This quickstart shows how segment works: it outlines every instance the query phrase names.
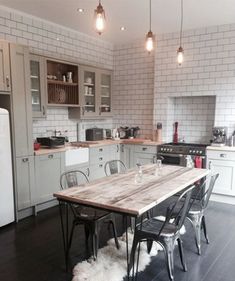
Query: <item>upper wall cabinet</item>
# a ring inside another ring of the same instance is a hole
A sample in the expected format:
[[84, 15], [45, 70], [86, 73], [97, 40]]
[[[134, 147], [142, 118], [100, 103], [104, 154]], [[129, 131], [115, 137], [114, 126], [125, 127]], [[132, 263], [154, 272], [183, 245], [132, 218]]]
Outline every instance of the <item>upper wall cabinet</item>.
[[46, 83], [45, 64], [45, 60], [43, 57], [34, 55], [30, 55], [30, 77], [31, 85], [30, 83], [31, 89], [32, 111], [32, 113], [33, 117], [38, 118], [47, 116], [46, 115]]
[[112, 115], [112, 72], [107, 70], [103, 70], [92, 67], [84, 66], [79, 66], [80, 96], [81, 105], [80, 109], [70, 109], [69, 113], [69, 117], [77, 119], [79, 118], [83, 119], [90, 118], [100, 118], [107, 117]]
[[1, 41], [0, 42], [0, 91], [4, 91], [2, 92], [8, 91], [6, 92], [11, 91], [10, 71], [9, 50], [9, 45], [7, 42]]
[[79, 106], [79, 98], [78, 75], [78, 65], [67, 63], [68, 62], [56, 61], [47, 59], [46, 63], [47, 75], [47, 92], [48, 100], [47, 102], [48, 106], [52, 106], [77, 107]]

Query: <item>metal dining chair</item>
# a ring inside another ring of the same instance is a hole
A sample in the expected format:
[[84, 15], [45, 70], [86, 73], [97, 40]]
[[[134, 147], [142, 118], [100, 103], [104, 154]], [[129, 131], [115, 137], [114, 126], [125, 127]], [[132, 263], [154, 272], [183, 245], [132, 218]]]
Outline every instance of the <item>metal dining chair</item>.
[[120, 160], [112, 160], [107, 162], [106, 161], [104, 168], [104, 169], [106, 176], [107, 176], [119, 173], [125, 173], [127, 169], [124, 163]]
[[[164, 251], [166, 258], [168, 273], [170, 280], [174, 280], [174, 254], [175, 242], [177, 241], [179, 249], [180, 257], [182, 265], [184, 271], [187, 271], [187, 268], [184, 256], [183, 249], [182, 241], [180, 235], [180, 230], [184, 223], [190, 205], [192, 192], [195, 187], [194, 185], [186, 189], [176, 200], [172, 205], [171, 209], [167, 209], [165, 221], [161, 221], [156, 218], [151, 218], [142, 222], [136, 226], [130, 259], [130, 263], [129, 270], [133, 269], [133, 275], [138, 274], [138, 267], [140, 248], [140, 242], [147, 242], [147, 249], [149, 254], [151, 251], [152, 245], [154, 241], [161, 245]], [[135, 253], [139, 243], [138, 252], [137, 262], [136, 269], [136, 274], [134, 269]], [[175, 216], [175, 209], [178, 209], [178, 205], [183, 206], [179, 210], [177, 216]], [[183, 205], [180, 203], [183, 202]], [[174, 214], [174, 217], [171, 215]]]
[[[74, 217], [73, 219], [72, 226], [70, 234], [69, 243], [68, 249], [72, 248], [71, 247], [73, 236], [75, 226], [80, 225], [84, 225], [86, 240], [86, 244], [88, 245], [89, 236], [91, 237], [92, 247], [93, 256], [95, 261], [97, 259], [97, 255], [99, 243], [99, 236], [101, 225], [104, 223], [108, 223], [112, 225], [115, 242], [117, 249], [120, 249], [119, 243], [117, 237], [117, 233], [115, 224], [115, 220], [113, 214], [108, 212], [103, 211], [89, 207], [90, 208], [71, 203], [68, 203], [72, 212]], [[62, 174], [60, 178], [60, 185], [62, 189], [70, 188], [76, 186], [81, 186], [89, 182], [88, 178], [85, 173], [79, 170], [74, 170], [72, 171], [68, 171]]]
[[205, 211], [208, 206], [209, 201], [214, 187], [215, 183], [219, 176], [218, 172], [217, 174], [212, 175], [209, 181], [209, 183], [207, 179], [201, 186], [198, 187], [199, 191], [197, 196], [189, 210], [188, 215], [187, 213], [187, 218], [191, 223], [192, 224], [195, 231], [195, 239], [198, 252], [199, 255], [201, 255], [201, 229], [203, 229], [205, 238], [208, 245], [209, 243], [209, 238], [207, 232], [206, 222], [205, 217]]

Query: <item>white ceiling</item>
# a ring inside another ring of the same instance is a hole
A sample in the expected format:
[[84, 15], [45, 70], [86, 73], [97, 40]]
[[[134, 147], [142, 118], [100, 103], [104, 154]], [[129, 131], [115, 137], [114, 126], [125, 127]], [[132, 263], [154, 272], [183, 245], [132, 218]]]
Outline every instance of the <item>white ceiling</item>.
[[[107, 27], [105, 33], [100, 36], [94, 31], [94, 10], [98, 4], [98, 0], [6, 0], [0, 0], [0, 4], [24, 12], [56, 23], [73, 29], [115, 43], [121, 43], [144, 37], [149, 28], [149, 0], [101, 0], [102, 4], [105, 9], [107, 21]], [[235, 23], [235, 0], [184, 0], [184, 29], [189, 29], [231, 23]], [[180, 19], [180, 0], [152, 0], [152, 29], [154, 33], [163, 33], [179, 31]], [[85, 9], [83, 14], [77, 12], [77, 7]], [[120, 31], [120, 26], [126, 26], [126, 31]]]

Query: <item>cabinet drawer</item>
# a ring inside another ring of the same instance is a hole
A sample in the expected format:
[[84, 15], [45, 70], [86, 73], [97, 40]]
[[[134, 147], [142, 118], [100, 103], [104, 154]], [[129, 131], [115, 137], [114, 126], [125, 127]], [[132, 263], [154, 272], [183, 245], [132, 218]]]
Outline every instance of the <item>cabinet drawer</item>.
[[212, 151], [208, 150], [207, 153], [207, 157], [212, 159], [223, 160], [235, 160], [235, 152], [227, 151]]
[[157, 153], [157, 148], [156, 146], [142, 145], [136, 145], [135, 148], [135, 152], [144, 153], [153, 153], [151, 154]]
[[40, 161], [52, 159], [60, 159], [61, 157], [60, 153], [49, 153], [45, 155], [36, 156]]
[[89, 159], [91, 164], [101, 163], [106, 162], [109, 160], [109, 147], [107, 146], [104, 146], [102, 147], [91, 148], [90, 151], [90, 155]]

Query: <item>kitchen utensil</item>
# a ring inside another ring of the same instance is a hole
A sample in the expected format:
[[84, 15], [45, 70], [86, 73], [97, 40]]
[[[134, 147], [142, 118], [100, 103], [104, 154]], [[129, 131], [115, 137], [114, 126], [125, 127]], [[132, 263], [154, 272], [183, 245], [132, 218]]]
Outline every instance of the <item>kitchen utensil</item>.
[[128, 134], [128, 138], [132, 139], [137, 137], [138, 131], [141, 129], [138, 127], [131, 127], [130, 129], [129, 127]]
[[174, 125], [174, 130], [173, 141], [174, 143], [178, 143], [178, 122], [175, 122]]
[[227, 141], [227, 127], [214, 127], [212, 131], [213, 138], [212, 145], [213, 146], [225, 146]]
[[67, 82], [72, 83], [73, 83], [72, 77], [73, 73], [71, 72], [67, 72], [66, 77], [67, 75]]
[[34, 149], [35, 151], [40, 149], [41, 145], [40, 143], [35, 142], [34, 145]]

